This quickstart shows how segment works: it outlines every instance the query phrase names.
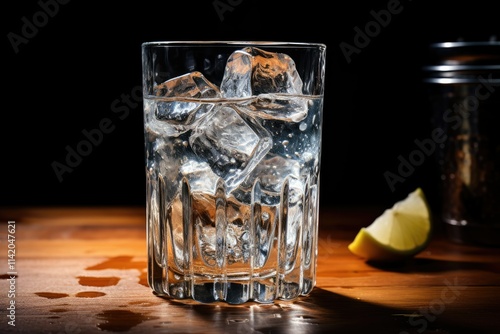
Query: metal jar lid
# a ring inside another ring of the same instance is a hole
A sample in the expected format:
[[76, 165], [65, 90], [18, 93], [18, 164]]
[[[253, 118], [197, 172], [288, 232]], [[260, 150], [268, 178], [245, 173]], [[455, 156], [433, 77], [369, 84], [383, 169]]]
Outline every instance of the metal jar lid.
[[423, 81], [429, 83], [448, 84], [477, 83], [480, 77], [488, 77], [491, 83], [500, 83], [500, 41], [490, 40], [491, 41], [450, 42], [434, 43], [429, 46], [429, 60], [423, 68], [425, 75]]

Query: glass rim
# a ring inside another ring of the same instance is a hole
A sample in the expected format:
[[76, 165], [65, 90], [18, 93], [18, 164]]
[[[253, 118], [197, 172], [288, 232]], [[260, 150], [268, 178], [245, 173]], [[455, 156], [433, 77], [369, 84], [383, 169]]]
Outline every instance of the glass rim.
[[289, 47], [306, 48], [315, 48], [326, 49], [326, 44], [315, 42], [301, 42], [279, 41], [263, 41], [241, 40], [242, 41], [234, 40], [191, 40], [193, 41], [188, 40], [184, 41], [180, 40], [172, 41], [165, 41], [160, 40], [156, 41], [143, 42], [141, 47], [156, 46], [160, 47], [164, 46], [181, 47], [191, 47], [214, 46], [222, 47], [227, 46], [264, 46], [281, 47], [285, 48]]

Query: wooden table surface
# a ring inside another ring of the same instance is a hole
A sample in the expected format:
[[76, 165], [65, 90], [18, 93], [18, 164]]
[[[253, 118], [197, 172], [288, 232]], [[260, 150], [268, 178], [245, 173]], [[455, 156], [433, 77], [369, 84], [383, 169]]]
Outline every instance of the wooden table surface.
[[0, 208], [1, 267], [0, 286], [1, 303], [0, 333], [100, 333], [104, 332], [159, 333], [414, 333], [500, 333], [500, 249], [453, 244], [441, 236], [438, 229], [427, 249], [405, 265], [383, 268], [371, 265], [350, 253], [347, 247], [361, 226], [367, 226], [382, 211], [374, 208], [321, 210], [317, 286], [310, 295], [293, 302], [278, 302], [268, 305], [249, 303], [241, 305], [213, 304], [209, 305], [169, 300], [155, 296], [147, 285], [144, 207], [86, 207]]

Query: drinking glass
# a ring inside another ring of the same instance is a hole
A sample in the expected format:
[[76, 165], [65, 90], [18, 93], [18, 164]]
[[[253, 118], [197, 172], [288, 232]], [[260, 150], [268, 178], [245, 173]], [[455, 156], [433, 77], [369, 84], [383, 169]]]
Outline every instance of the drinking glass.
[[148, 283], [157, 295], [178, 299], [192, 299], [205, 303], [220, 301], [239, 305], [248, 301], [271, 303], [278, 299], [291, 300], [310, 293], [315, 285], [317, 249], [321, 140], [326, 46], [318, 43], [193, 41], [166, 42], [146, 42], [142, 46], [143, 74], [148, 264]]

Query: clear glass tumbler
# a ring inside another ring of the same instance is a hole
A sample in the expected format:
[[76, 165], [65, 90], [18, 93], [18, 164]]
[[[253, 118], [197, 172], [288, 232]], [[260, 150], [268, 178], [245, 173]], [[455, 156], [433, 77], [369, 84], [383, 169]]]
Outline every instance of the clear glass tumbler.
[[326, 47], [322, 44], [277, 42], [236, 42], [194, 41], [190, 42], [150, 42], [142, 44], [147, 213], [148, 283], [156, 294], [177, 299], [191, 298], [202, 303], [221, 301], [236, 305], [250, 301], [271, 303], [278, 299], [291, 300], [310, 293], [315, 284], [317, 248], [321, 141]]

